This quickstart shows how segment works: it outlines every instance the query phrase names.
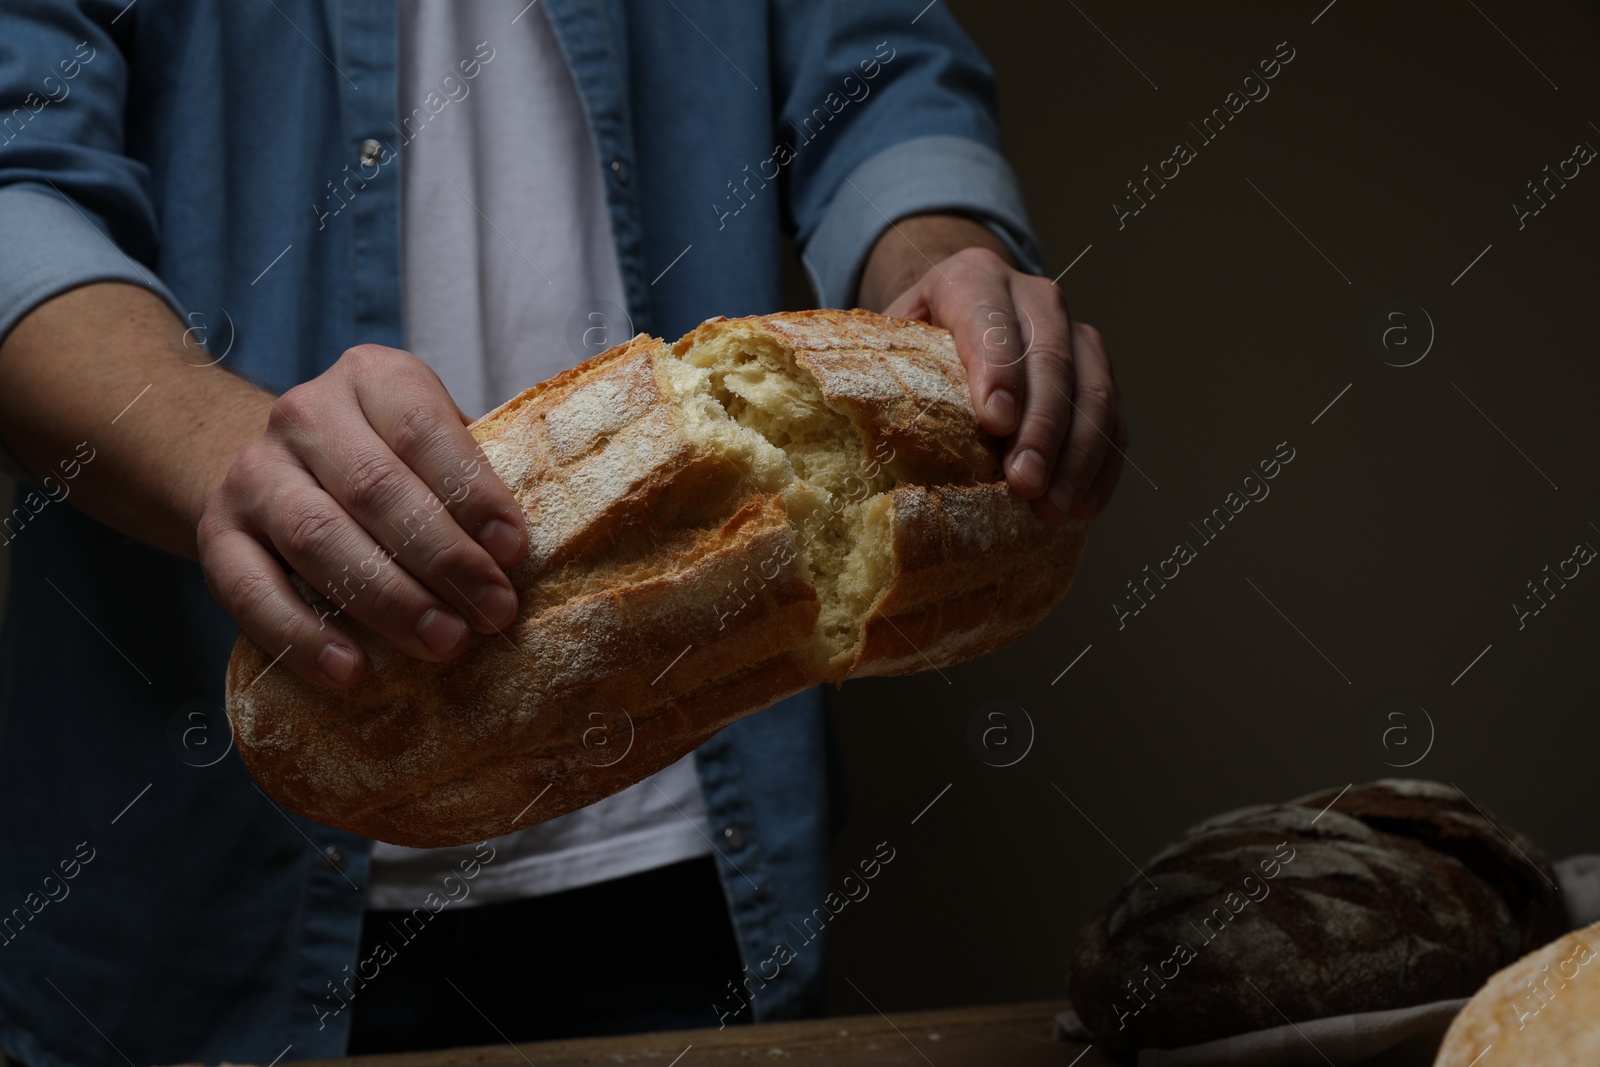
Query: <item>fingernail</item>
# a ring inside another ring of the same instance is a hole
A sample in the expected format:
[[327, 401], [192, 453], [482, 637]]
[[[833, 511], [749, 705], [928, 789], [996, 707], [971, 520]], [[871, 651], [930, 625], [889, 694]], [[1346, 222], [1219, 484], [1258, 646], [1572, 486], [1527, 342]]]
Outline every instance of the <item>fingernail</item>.
[[1046, 465], [1041, 455], [1033, 449], [1022, 449], [1013, 459], [1011, 468], [1013, 476], [1030, 490], [1042, 489], [1047, 471]]
[[1072, 486], [1064, 481], [1060, 481], [1049, 491], [1048, 498], [1050, 503], [1065, 515], [1070, 514], [1075, 496], [1075, 492]]
[[477, 539], [480, 544], [500, 566], [509, 565], [515, 558], [521, 547], [521, 536], [511, 524], [499, 518], [493, 518], [486, 522], [480, 530]]
[[489, 582], [484, 585], [472, 600], [473, 605], [482, 618], [493, 628], [501, 629], [514, 620], [517, 608], [517, 598], [515, 592], [506, 585], [495, 582]]
[[358, 663], [358, 658], [354, 651], [340, 644], [330, 643], [324, 647], [318, 658], [318, 669], [337, 684], [345, 684], [352, 678]]
[[443, 655], [455, 649], [466, 636], [468, 629], [464, 621], [452, 613], [430, 608], [421, 618], [416, 627], [417, 636], [429, 650], [439, 655]]
[[1000, 432], [1007, 433], [1012, 429], [1016, 413], [1016, 403], [1013, 394], [1005, 389], [996, 389], [990, 393], [986, 402], [987, 413]]

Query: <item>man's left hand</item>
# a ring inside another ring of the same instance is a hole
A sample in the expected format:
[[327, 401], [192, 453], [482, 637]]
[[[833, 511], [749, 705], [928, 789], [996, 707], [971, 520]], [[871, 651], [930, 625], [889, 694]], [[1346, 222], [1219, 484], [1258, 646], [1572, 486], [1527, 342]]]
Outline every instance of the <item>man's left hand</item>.
[[892, 316], [917, 319], [950, 329], [967, 373], [974, 409], [983, 430], [1008, 440], [1002, 466], [1009, 484], [1044, 520], [1059, 524], [1071, 518], [1093, 518], [1107, 505], [1120, 475], [1129, 431], [1102, 337], [1094, 327], [1071, 320], [1062, 291], [1052, 281], [1016, 270], [1004, 245], [985, 226], [956, 216], [919, 216], [897, 222], [875, 244], [862, 277], [860, 303]]

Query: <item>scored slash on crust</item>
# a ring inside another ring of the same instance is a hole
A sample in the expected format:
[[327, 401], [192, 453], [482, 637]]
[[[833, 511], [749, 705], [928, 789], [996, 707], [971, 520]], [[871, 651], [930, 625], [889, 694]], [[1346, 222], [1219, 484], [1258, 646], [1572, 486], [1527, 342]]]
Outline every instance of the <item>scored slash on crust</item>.
[[1500, 835], [1528, 864], [1536, 870], [1553, 889], [1559, 890], [1559, 886], [1550, 877], [1541, 866], [1528, 857], [1526, 853], [1512, 840], [1498, 824], [1461, 790], [1459, 786], [1452, 782], [1451, 784], [1460, 794]]

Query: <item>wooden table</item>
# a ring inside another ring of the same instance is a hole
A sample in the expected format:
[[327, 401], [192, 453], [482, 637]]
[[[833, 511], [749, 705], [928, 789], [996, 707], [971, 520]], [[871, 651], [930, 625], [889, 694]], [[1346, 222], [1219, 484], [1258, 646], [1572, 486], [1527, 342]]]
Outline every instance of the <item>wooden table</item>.
[[1053, 1017], [1067, 1005], [1051, 1001], [883, 1015], [867, 1015], [612, 1037], [465, 1048], [428, 1052], [371, 1056], [321, 1062], [342, 1067], [475, 1067], [479, 1065], [518, 1067], [588, 1067], [649, 1064], [653, 1067], [691, 1067], [742, 1064], [822, 1065], [826, 1067], [879, 1067], [885, 1065], [956, 1067], [1108, 1067], [1113, 1062], [1082, 1045], [1055, 1039]]

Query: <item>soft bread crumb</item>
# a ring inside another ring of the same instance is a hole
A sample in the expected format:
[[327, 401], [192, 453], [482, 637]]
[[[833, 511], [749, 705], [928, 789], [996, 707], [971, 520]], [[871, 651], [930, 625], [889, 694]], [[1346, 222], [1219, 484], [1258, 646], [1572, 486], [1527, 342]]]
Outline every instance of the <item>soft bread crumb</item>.
[[892, 534], [892, 506], [888, 493], [879, 493], [848, 507], [846, 517], [850, 543], [838, 573], [835, 590], [837, 601], [822, 599], [822, 626], [835, 626], [837, 634], [849, 636], [849, 642], [829, 660], [832, 667], [846, 668], [858, 652], [869, 612], [893, 577]]
[[790, 517], [796, 550], [821, 604], [812, 650], [834, 670], [845, 670], [861, 647], [868, 611], [892, 577], [889, 491], [896, 482], [885, 470], [868, 464], [866, 441], [848, 417], [828, 404], [812, 374], [797, 364], [792, 349], [749, 324], [736, 322], [688, 346], [664, 364], [690, 439], [720, 450], [764, 490], [780, 493]]
[[731, 419], [725, 405], [714, 393], [714, 380], [711, 372], [678, 359], [666, 359], [659, 364], [664, 372], [686, 435], [697, 444], [710, 448], [727, 456], [764, 491], [778, 492], [795, 480], [795, 472], [788, 457], [759, 433], [752, 433]]

